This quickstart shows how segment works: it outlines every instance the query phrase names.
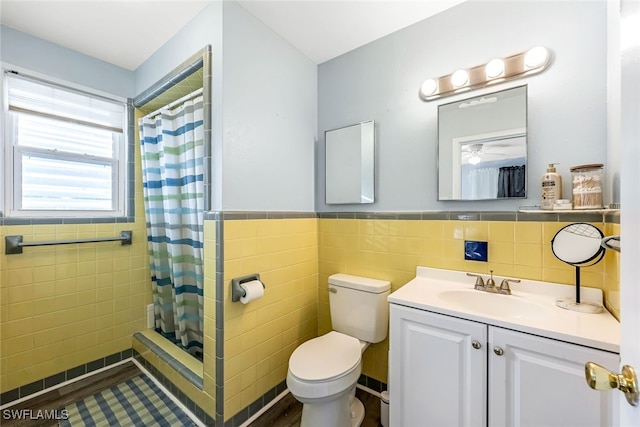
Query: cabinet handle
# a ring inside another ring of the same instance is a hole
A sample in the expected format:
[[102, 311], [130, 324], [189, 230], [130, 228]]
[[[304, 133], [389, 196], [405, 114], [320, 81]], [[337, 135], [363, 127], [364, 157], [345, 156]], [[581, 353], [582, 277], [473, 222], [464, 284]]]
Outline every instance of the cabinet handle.
[[494, 349], [493, 350], [496, 355], [501, 356], [504, 354], [504, 350], [502, 348], [498, 347], [494, 347]]
[[475, 349], [480, 349], [482, 346], [480, 342], [475, 340], [473, 341], [472, 342], [472, 347]]

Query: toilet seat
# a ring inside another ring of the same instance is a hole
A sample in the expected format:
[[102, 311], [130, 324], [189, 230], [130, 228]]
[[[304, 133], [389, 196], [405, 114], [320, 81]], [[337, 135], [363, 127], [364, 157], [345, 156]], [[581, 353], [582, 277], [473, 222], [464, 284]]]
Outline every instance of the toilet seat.
[[360, 363], [361, 357], [360, 340], [338, 332], [333, 331], [324, 335], [305, 342], [294, 351], [289, 360], [289, 371], [300, 380], [313, 382], [318, 381], [328, 381], [343, 376], [354, 368]]
[[288, 388], [296, 398], [321, 398], [343, 392], [356, 384], [361, 372], [361, 348], [359, 339], [333, 331], [322, 336], [308, 341], [299, 346], [290, 357], [287, 379]]

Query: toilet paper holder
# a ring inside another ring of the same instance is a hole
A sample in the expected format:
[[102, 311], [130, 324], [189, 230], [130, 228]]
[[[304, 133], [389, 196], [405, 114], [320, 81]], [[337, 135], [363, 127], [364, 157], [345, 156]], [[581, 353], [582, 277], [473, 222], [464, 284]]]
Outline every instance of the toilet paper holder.
[[[245, 290], [240, 286], [243, 282], [244, 283], [256, 280], [260, 281], [260, 277], [258, 273], [249, 275], [241, 277], [231, 279], [231, 301], [236, 302], [240, 301], [240, 298], [245, 296], [246, 294]], [[264, 283], [261, 282], [264, 289], [265, 287]]]

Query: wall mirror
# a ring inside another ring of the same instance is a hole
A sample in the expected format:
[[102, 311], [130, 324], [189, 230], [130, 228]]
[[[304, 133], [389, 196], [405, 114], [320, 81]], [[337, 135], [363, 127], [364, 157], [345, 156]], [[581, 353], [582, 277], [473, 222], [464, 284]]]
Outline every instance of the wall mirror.
[[326, 166], [326, 204], [361, 204], [374, 202], [375, 136], [375, 124], [372, 120], [350, 126], [325, 132]]
[[446, 104], [438, 106], [438, 188], [439, 200], [484, 200], [526, 197], [527, 131], [527, 89], [526, 85]]

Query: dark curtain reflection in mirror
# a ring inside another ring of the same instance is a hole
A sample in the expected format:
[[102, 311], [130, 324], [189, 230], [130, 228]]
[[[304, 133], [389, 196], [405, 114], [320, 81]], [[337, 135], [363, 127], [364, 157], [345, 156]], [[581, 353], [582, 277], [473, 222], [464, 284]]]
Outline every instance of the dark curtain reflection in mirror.
[[499, 168], [498, 183], [498, 198], [517, 197], [525, 197], [525, 178], [526, 174], [525, 165], [518, 166], [504, 167]]

